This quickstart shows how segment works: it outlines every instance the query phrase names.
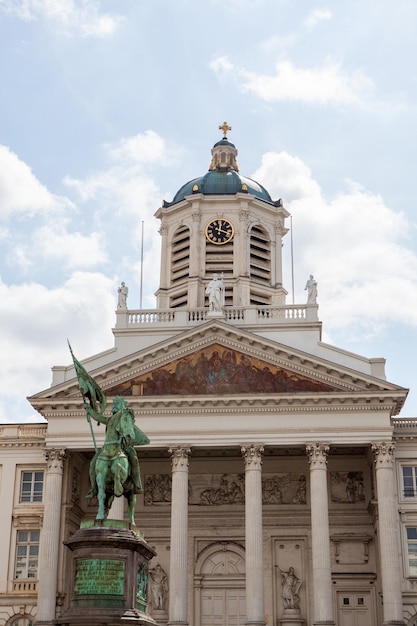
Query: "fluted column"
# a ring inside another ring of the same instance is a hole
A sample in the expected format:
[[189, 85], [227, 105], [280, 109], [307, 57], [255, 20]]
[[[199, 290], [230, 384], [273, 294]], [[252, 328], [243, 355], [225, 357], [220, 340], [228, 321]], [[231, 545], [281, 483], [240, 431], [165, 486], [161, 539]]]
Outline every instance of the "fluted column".
[[398, 540], [399, 532], [398, 505], [395, 495], [394, 464], [394, 444], [390, 442], [378, 442], [372, 446], [375, 459], [379, 529], [379, 542], [382, 584], [384, 626], [404, 625], [402, 606], [401, 580], [402, 576]]
[[40, 538], [38, 580], [38, 595], [37, 622], [52, 622], [55, 618], [59, 548], [60, 548], [60, 526], [62, 501], [63, 462], [65, 455], [65, 449], [52, 449], [44, 451], [47, 463], [45, 479], [44, 508], [44, 518]]
[[169, 624], [188, 624], [187, 618], [188, 584], [188, 457], [191, 450], [183, 445], [170, 449], [172, 460], [171, 522], [170, 576], [169, 611]]
[[335, 625], [334, 617], [331, 572], [330, 539], [328, 509], [327, 468], [327, 457], [329, 450], [329, 445], [325, 443], [314, 443], [306, 445], [306, 450], [310, 466], [310, 489], [311, 511], [312, 555], [314, 614], [313, 613], [314, 626], [325, 625]]
[[259, 445], [253, 445], [241, 448], [245, 463], [245, 533], [246, 555], [246, 625], [264, 625], [264, 582], [263, 549], [262, 504], [262, 463], [263, 447]]

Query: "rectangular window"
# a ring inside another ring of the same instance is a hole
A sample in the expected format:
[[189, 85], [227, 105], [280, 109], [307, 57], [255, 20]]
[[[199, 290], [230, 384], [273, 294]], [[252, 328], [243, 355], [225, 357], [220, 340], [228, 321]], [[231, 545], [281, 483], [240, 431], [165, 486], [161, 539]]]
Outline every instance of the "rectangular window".
[[40, 530], [34, 530], [28, 531], [26, 530], [17, 531], [16, 559], [14, 579], [36, 579], [38, 567], [39, 546]]
[[43, 491], [44, 471], [23, 471], [21, 475], [20, 503], [31, 502], [42, 502]]
[[417, 527], [409, 527], [406, 529], [407, 535], [407, 545], [408, 567], [408, 575], [411, 577], [417, 577]]

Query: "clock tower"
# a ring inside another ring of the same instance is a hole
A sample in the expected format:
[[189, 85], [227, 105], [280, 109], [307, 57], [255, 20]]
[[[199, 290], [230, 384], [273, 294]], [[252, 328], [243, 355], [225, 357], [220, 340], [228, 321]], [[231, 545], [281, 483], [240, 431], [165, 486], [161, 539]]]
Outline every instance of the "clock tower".
[[289, 216], [281, 200], [273, 201], [267, 190], [259, 183], [240, 174], [237, 162], [237, 149], [226, 136], [231, 129], [225, 122], [219, 129], [223, 131], [223, 138], [213, 145], [211, 162], [207, 173], [184, 184], [178, 191], [171, 202], [165, 201], [155, 214], [161, 221], [162, 248], [160, 285], [157, 294], [157, 309], [178, 308], [193, 308], [207, 306], [205, 290], [214, 273], [223, 277], [225, 290], [225, 306], [285, 305], [286, 290], [282, 286], [282, 239], [287, 232], [284, 219]]

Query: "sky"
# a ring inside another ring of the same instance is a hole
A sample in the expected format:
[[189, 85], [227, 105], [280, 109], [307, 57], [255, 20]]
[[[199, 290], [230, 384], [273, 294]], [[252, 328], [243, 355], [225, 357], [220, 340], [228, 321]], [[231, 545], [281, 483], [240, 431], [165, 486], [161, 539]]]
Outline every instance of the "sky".
[[400, 417], [417, 417], [416, 353], [417, 349], [417, 217], [415, 195], [417, 152], [417, 3], [413, 0], [359, 0], [320, 2], [313, 0], [152, 0], [0, 0], [0, 423], [43, 421], [25, 398], [51, 386], [51, 366], [69, 364], [68, 337], [79, 360], [112, 347], [118, 284], [124, 280], [129, 287], [128, 308], [153, 309], [159, 280], [160, 236], [154, 212], [187, 181], [207, 172], [213, 144], [223, 137], [219, 127], [225, 120], [232, 128], [228, 138], [237, 146], [240, 172], [265, 185], [274, 200], [281, 198], [291, 215], [294, 266], [292, 282], [290, 232], [284, 244], [284, 282], [290, 303], [306, 303], [305, 283], [310, 273], [317, 279], [319, 312], [325, 342], [368, 358], [385, 357], [387, 380], [411, 390]]

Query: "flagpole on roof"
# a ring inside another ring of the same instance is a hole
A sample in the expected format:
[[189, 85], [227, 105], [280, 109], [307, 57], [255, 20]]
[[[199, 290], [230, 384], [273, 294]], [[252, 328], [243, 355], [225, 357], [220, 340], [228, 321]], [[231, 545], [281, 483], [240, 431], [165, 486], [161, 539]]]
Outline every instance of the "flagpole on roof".
[[140, 273], [140, 307], [139, 305], [140, 311], [142, 308], [142, 297], [143, 277], [143, 256], [144, 236], [144, 221], [142, 221], [142, 225], [141, 244], [141, 252]]

